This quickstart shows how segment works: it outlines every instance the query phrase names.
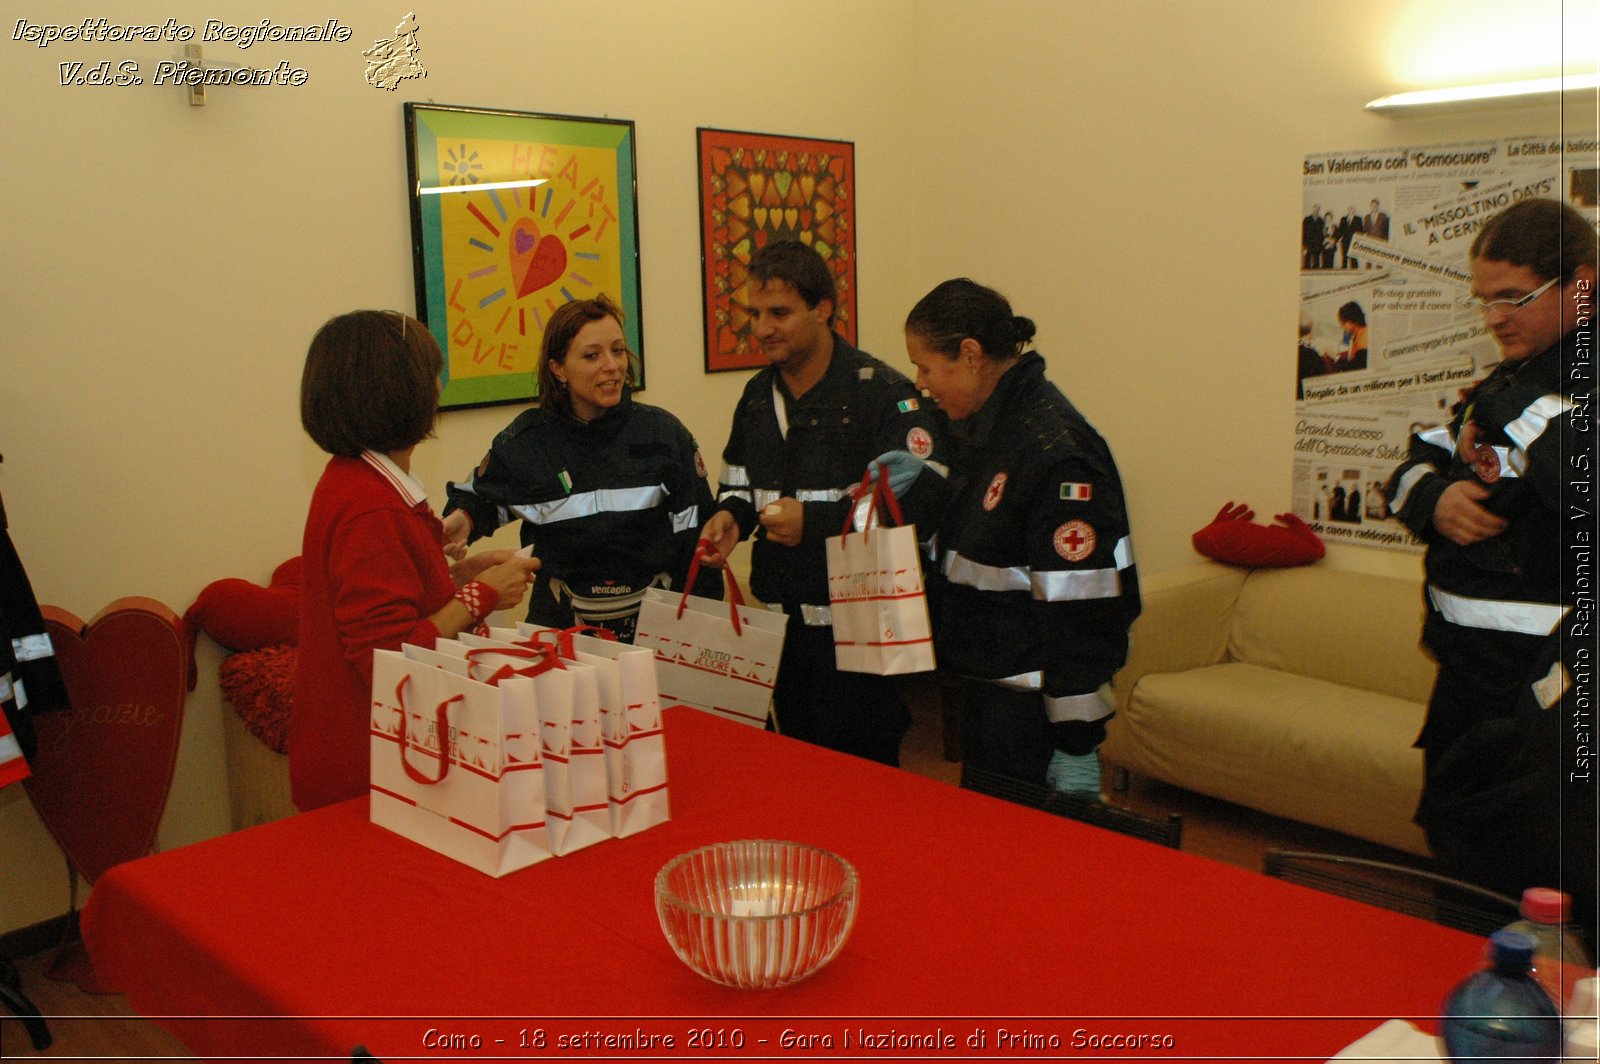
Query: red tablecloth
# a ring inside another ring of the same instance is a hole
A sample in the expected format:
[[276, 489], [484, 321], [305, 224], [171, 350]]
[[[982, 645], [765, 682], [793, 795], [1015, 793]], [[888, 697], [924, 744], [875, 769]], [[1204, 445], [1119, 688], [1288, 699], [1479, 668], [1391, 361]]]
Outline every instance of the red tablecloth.
[[[1483, 940], [678, 708], [666, 712], [672, 822], [494, 880], [369, 823], [364, 798], [122, 865], [101, 878], [83, 914], [83, 935], [100, 976], [204, 1057], [340, 1054], [363, 1042], [381, 1057], [440, 1056], [439, 1040], [476, 1059], [577, 1055], [643, 1056], [636, 1032], [673, 1034], [669, 1057], [849, 1055], [858, 1032], [892, 1035], [905, 1048], [952, 1036], [958, 1045], [927, 1056], [1008, 1055], [1049, 1056], [1329, 1056], [1388, 1017], [1433, 1017], [1450, 986], [1479, 963]], [[705, 981], [678, 961], [661, 934], [652, 904], [653, 876], [672, 855], [710, 842], [752, 837], [795, 839], [836, 851], [856, 864], [863, 888], [856, 932], [833, 964], [809, 981], [777, 991], [737, 991]], [[784, 1028], [833, 1041], [805, 1052], [780, 1045]]]

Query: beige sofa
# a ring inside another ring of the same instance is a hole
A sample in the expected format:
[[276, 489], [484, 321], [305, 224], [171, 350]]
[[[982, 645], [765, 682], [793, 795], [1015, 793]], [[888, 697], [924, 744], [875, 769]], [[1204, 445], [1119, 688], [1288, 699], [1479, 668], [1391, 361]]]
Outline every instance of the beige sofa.
[[1423, 609], [1419, 583], [1323, 567], [1247, 570], [1209, 562], [1151, 576], [1143, 585], [1144, 611], [1133, 629], [1130, 659], [1112, 683], [1117, 709], [1101, 752], [1108, 764], [1237, 804], [1422, 855], [1428, 852], [1421, 830], [1410, 821], [1422, 786], [1422, 754], [1413, 748], [1436, 669], [1419, 644]]

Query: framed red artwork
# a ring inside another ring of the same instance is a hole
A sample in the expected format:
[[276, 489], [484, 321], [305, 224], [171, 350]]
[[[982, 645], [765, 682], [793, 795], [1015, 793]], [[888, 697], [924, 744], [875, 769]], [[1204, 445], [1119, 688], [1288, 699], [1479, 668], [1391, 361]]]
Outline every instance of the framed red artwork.
[[706, 372], [760, 368], [767, 361], [751, 337], [746, 303], [747, 267], [753, 252], [770, 242], [795, 238], [815, 248], [833, 271], [838, 292], [834, 328], [853, 344], [857, 341], [856, 300], [856, 221], [854, 205], [854, 147], [853, 142], [703, 128], [698, 129]]

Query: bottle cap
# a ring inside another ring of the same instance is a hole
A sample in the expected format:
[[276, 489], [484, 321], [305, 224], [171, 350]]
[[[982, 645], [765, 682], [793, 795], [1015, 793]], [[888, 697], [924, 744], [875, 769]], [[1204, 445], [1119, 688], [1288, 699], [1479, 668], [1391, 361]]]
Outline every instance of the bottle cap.
[[1532, 887], [1525, 890], [1522, 897], [1521, 910], [1522, 915], [1529, 920], [1541, 923], [1567, 923], [1570, 904], [1570, 900], [1567, 894], [1555, 889], [1540, 887]]
[[1529, 936], [1519, 932], [1502, 929], [1494, 932], [1490, 937], [1490, 950], [1492, 962], [1498, 967], [1526, 970], [1530, 966], [1535, 948], [1535, 941]]

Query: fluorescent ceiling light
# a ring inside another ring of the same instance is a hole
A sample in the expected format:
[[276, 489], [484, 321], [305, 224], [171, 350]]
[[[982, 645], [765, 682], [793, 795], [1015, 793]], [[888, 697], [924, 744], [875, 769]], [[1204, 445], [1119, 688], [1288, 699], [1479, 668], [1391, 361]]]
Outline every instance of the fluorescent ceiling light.
[[545, 184], [547, 179], [530, 179], [530, 180], [490, 182], [450, 186], [418, 187], [418, 193], [422, 195], [469, 192], [475, 192], [511, 188], [531, 187]]
[[1446, 110], [1451, 106], [1467, 108], [1498, 103], [1523, 104], [1534, 102], [1536, 98], [1557, 96], [1562, 93], [1600, 88], [1600, 73], [1555, 76], [1517, 81], [1422, 90], [1393, 94], [1372, 100], [1365, 105], [1366, 110], [1378, 113], [1391, 113], [1419, 108], [1438, 107]]

